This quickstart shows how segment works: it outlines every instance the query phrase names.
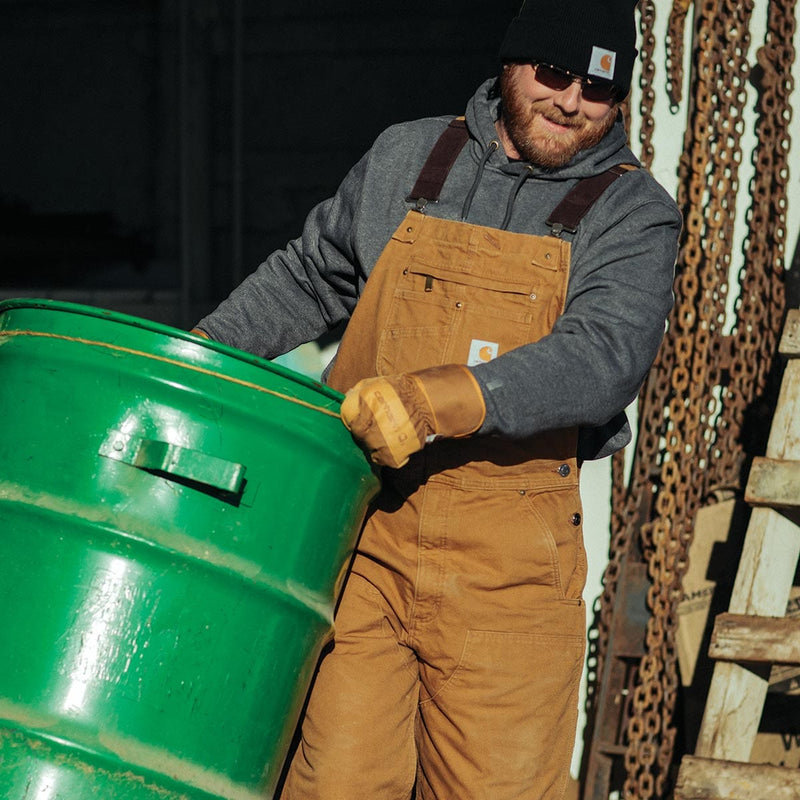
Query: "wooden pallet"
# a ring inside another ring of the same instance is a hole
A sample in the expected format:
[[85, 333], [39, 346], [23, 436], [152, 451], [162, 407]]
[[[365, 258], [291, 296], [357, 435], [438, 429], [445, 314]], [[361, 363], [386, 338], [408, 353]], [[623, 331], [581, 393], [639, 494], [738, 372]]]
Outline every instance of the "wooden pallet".
[[748, 763], [763, 710], [771, 667], [775, 663], [800, 665], [800, 620], [784, 617], [800, 556], [800, 309], [790, 311], [778, 351], [788, 359], [772, 424], [765, 458], [754, 459], [744, 499], [753, 506], [727, 614], [717, 615], [708, 654], [716, 661], [695, 753], [682, 759], [673, 800], [798, 800], [800, 796], [800, 769]]

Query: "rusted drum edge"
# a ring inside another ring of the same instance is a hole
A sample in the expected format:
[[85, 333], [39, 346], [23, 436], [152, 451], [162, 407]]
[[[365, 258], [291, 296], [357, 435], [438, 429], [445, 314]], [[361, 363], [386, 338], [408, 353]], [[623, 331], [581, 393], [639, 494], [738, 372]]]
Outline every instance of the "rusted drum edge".
[[[265, 800], [265, 795], [230, 783], [224, 776], [216, 775], [199, 766], [178, 760], [163, 752], [144, 752], [138, 743], [111, 739], [99, 744], [96, 749], [78, 747], [72, 742], [59, 736], [58, 730], [36, 731], [36, 725], [29, 721], [6, 718], [9, 708], [0, 702], [0, 795], [6, 800], [45, 797], [55, 800], [98, 798], [120, 800]], [[157, 764], [162, 769], [157, 773], [143, 764]]]

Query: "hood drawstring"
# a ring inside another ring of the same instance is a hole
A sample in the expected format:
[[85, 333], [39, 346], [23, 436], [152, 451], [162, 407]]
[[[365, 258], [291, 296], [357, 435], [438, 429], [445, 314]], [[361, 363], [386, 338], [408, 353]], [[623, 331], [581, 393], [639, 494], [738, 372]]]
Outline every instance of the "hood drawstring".
[[473, 200], [482, 176], [486, 163], [494, 152], [498, 150], [500, 143], [496, 140], [492, 140], [487, 147], [482, 156], [477, 169], [475, 177], [463, 205], [461, 215], [461, 222], [465, 221], [468, 215]]
[[[463, 204], [461, 215], [461, 222], [466, 221], [468, 215], [483, 174], [486, 164], [493, 153], [499, 149], [500, 145], [499, 140], [492, 140], [487, 147], [481, 158], [472, 184]], [[526, 164], [524, 170], [520, 173], [515, 182], [507, 201], [504, 219], [500, 227], [503, 230], [507, 229], [512, 214], [514, 203], [523, 183], [533, 174], [533, 168]]]
[[528, 163], [517, 178], [507, 201], [505, 215], [501, 227], [502, 230], [506, 230], [511, 218], [514, 203], [523, 183], [533, 174], [533, 168]]

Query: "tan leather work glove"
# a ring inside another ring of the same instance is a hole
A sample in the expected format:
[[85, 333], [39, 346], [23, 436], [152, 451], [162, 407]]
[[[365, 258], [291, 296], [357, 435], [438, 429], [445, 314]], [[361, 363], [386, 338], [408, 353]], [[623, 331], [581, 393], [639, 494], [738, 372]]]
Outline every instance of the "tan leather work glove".
[[459, 438], [475, 433], [483, 423], [485, 416], [485, 404], [480, 387], [470, 371], [463, 365], [447, 365], [398, 375], [365, 379], [359, 382], [347, 392], [340, 411], [343, 422], [355, 437], [362, 442], [376, 464], [397, 468], [407, 463], [410, 456], [437, 438]]

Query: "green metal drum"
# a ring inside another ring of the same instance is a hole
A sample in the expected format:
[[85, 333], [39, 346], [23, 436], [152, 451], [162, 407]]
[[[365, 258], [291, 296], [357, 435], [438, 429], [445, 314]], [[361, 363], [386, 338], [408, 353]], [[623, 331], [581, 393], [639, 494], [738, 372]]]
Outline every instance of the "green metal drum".
[[321, 649], [330, 636], [334, 605], [366, 506], [378, 487], [376, 478], [338, 418], [340, 395], [310, 380], [252, 356], [155, 323], [68, 303], [16, 300], [0, 303], [0, 795], [5, 800], [247, 800], [272, 796]]

